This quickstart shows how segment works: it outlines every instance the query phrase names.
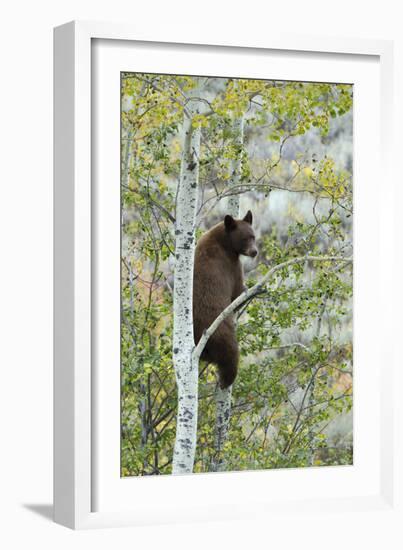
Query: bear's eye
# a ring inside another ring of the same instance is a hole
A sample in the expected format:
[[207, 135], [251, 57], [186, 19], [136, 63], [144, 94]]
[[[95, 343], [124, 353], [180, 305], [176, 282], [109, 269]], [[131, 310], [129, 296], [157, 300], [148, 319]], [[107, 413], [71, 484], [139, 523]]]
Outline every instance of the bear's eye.
[[251, 236], [243, 238], [242, 242], [246, 244], [248, 243], [255, 240], [255, 237], [254, 236]]

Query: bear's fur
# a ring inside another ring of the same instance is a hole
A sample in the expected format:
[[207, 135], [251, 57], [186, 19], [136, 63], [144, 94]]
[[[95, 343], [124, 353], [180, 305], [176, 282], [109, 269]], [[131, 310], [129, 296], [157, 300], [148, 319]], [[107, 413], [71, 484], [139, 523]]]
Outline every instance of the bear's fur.
[[[194, 334], [196, 345], [203, 333], [226, 307], [244, 291], [243, 269], [239, 256], [244, 255], [252, 257], [257, 256], [257, 251], [254, 232], [252, 228], [252, 214], [249, 210], [244, 219], [235, 219], [229, 215], [225, 216], [224, 221], [216, 225], [201, 237], [197, 245], [195, 254], [193, 300]], [[236, 378], [239, 358], [238, 343], [236, 339], [234, 319], [232, 315], [224, 320], [209, 339], [201, 356], [203, 360], [214, 363], [218, 368], [219, 382], [222, 389], [230, 386]]]

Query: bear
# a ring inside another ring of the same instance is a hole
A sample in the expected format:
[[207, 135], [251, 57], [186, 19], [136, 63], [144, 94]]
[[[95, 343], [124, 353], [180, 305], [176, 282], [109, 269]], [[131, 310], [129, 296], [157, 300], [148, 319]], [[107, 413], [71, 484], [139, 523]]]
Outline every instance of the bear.
[[[252, 212], [249, 210], [243, 219], [235, 219], [230, 215], [226, 215], [223, 221], [214, 226], [201, 237], [197, 244], [195, 252], [193, 284], [193, 309], [194, 337], [196, 346], [204, 332], [225, 308], [245, 290], [243, 269], [240, 259], [240, 254], [254, 258], [258, 253], [254, 231], [252, 227]], [[201, 359], [215, 364], [218, 370], [218, 379], [220, 387], [224, 389], [232, 385], [237, 375], [239, 358], [238, 343], [236, 337], [234, 319], [231, 315], [224, 320], [210, 337], [201, 355]]]

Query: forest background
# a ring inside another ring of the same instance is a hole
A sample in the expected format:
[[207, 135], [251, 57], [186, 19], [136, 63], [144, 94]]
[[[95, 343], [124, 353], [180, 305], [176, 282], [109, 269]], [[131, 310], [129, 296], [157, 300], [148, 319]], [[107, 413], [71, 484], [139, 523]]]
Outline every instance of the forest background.
[[[122, 231], [122, 307], [121, 352], [122, 365], [121, 470], [122, 476], [168, 474], [172, 469], [177, 422], [178, 395], [172, 353], [173, 329], [173, 297], [175, 266], [175, 229], [178, 189], [184, 155], [184, 120], [191, 101], [200, 106], [191, 123], [200, 133], [200, 145], [193, 155], [198, 171], [196, 238], [236, 207], [242, 216], [252, 209], [259, 250], [258, 261], [243, 261], [248, 288], [264, 277], [275, 266], [303, 257], [352, 257], [353, 184], [352, 179], [352, 87], [348, 85], [122, 73], [121, 145]], [[353, 459], [352, 416], [352, 264], [344, 261], [314, 261], [307, 259], [277, 270], [265, 285], [265, 290], [240, 308], [236, 314], [241, 356], [240, 371], [230, 397], [229, 420], [223, 437], [217, 437], [219, 392], [213, 365], [199, 364], [197, 441], [193, 472], [351, 464]]]

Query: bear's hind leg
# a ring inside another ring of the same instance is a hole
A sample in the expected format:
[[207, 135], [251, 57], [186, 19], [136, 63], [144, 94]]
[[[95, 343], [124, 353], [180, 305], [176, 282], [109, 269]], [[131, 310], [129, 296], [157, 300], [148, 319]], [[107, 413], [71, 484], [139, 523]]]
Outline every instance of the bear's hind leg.
[[230, 333], [230, 331], [226, 331], [225, 337], [221, 338], [215, 338], [211, 344], [210, 344], [208, 352], [212, 362], [216, 364], [218, 369], [219, 381], [220, 387], [224, 389], [232, 385], [237, 375], [239, 358], [238, 344], [234, 334]]
[[221, 389], [225, 389], [232, 385], [237, 375], [238, 367], [237, 362], [233, 361], [227, 361], [224, 363], [218, 364], [219, 382]]

